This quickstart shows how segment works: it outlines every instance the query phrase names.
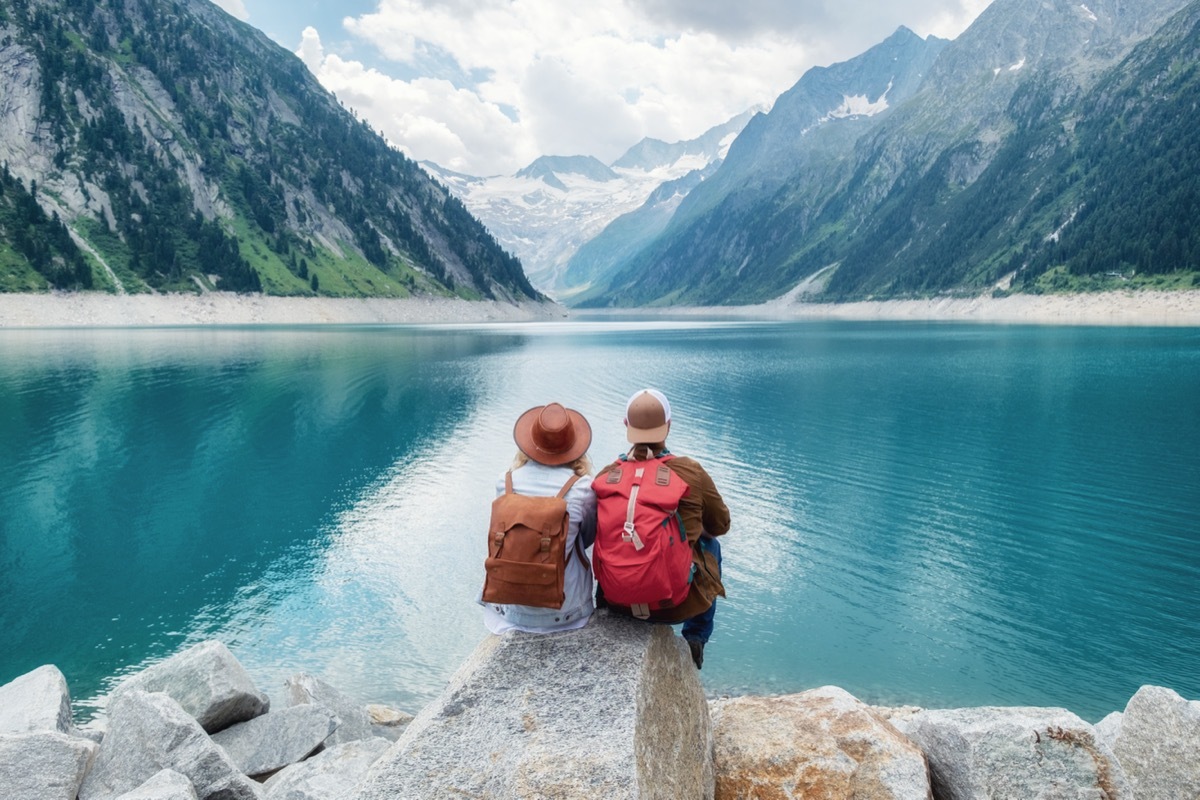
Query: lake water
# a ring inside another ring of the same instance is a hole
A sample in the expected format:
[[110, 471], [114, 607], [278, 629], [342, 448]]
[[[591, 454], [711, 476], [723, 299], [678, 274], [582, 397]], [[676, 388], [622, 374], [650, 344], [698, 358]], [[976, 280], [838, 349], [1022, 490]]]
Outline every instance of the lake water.
[[584, 412], [596, 430], [591, 454], [599, 466], [624, 450], [621, 421], [626, 396], [648, 384], [663, 389], [676, 407], [671, 448], [704, 462], [728, 501], [735, 522], [724, 544], [727, 589], [701, 678], [710, 694], [788, 692], [834, 683], [870, 702], [947, 707], [990, 704], [1064, 706], [1093, 721], [1123, 705], [1142, 683], [1160, 684], [1200, 700], [1200, 330], [870, 323], [794, 323], [599, 320], [543, 324], [447, 327], [0, 331], [0, 684], [42, 664], [55, 663], [67, 676], [81, 717], [114, 679], [208, 637], [223, 639], [271, 696], [294, 671], [311, 671], [359, 699], [418, 711], [485, 635], [476, 604], [493, 483], [512, 457], [511, 423], [527, 407], [556, 399]]

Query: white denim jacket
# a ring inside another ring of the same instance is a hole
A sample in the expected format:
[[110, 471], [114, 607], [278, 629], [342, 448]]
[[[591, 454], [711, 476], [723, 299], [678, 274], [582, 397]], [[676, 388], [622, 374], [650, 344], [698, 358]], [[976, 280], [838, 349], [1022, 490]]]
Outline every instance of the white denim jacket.
[[[540, 633], [574, 629], [585, 626], [594, 609], [592, 571], [579, 556], [579, 551], [589, 547], [595, 538], [596, 498], [591, 489], [591, 476], [582, 476], [566, 494], [569, 522], [569, 529], [565, 546], [568, 557], [564, 577], [564, 604], [559, 610], [518, 605], [503, 605], [480, 602], [484, 607], [484, 622], [490, 631], [497, 634], [512, 630]], [[516, 493], [535, 496], [555, 496], [573, 473], [569, 466], [552, 467], [531, 461], [512, 472], [513, 489]], [[505, 480], [502, 474], [497, 482], [497, 496], [505, 492]], [[581, 537], [581, 547], [577, 548], [576, 539]]]

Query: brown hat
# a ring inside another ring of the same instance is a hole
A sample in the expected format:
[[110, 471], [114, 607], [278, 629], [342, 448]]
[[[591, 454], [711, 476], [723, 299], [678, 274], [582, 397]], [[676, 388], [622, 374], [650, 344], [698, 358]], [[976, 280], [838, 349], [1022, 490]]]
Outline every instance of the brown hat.
[[520, 416], [515, 425], [513, 435], [519, 449], [532, 460], [550, 466], [556, 466], [570, 463], [585, 454], [591, 442], [591, 429], [589, 424], [579, 412], [556, 403], [530, 408]]
[[627, 429], [627, 440], [634, 444], [653, 444], [665, 441], [670, 426], [671, 416], [671, 409], [669, 401], [661, 392], [655, 389], [645, 389], [633, 395], [627, 403], [625, 422]]

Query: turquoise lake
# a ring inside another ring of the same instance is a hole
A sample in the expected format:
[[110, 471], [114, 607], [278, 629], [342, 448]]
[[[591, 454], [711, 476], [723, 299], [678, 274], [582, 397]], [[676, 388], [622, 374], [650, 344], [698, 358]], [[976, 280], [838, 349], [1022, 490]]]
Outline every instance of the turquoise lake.
[[701, 676], [709, 694], [782, 693], [836, 683], [868, 702], [943, 707], [998, 704], [1063, 706], [1095, 722], [1149, 682], [1200, 700], [1200, 330], [931, 324], [598, 319], [524, 325], [0, 331], [0, 684], [47, 662], [66, 673], [79, 717], [87, 717], [116, 678], [208, 637], [225, 640], [267, 694], [278, 698], [289, 674], [311, 671], [357, 699], [418, 711], [486, 634], [477, 605], [490, 499], [514, 451], [511, 424], [529, 406], [556, 400], [583, 411], [594, 427], [592, 457], [598, 467], [622, 452], [624, 399], [647, 384], [665, 390], [676, 411], [670, 446], [704, 463], [731, 507], [734, 527], [724, 541], [726, 588]]

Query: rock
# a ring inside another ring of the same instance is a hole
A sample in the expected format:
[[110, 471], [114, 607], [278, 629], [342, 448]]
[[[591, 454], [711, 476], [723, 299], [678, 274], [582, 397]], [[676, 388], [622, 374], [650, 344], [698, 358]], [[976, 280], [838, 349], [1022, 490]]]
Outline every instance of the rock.
[[685, 644], [668, 626], [642, 623], [600, 613], [582, 630], [545, 635], [514, 633], [487, 637], [455, 674], [440, 697], [423, 709], [347, 800], [420, 799], [451, 797], [522, 797], [620, 800], [624, 798], [698, 798], [712, 795], [711, 726], [703, 690]]
[[129, 792], [120, 795], [114, 800], [198, 800], [195, 790], [191, 782], [186, 776], [169, 769], [162, 769], [139, 787]]
[[79, 796], [79, 800], [106, 800], [139, 787], [162, 769], [170, 769], [190, 779], [199, 800], [258, 800], [261, 796], [256, 784], [240, 772], [224, 751], [211, 740], [195, 719], [167, 694], [129, 690], [114, 696], [109, 708], [109, 728], [94, 764], [84, 781]]
[[365, 707], [370, 720], [373, 735], [395, 741], [400, 737], [407, 726], [414, 718], [411, 714], [383, 705], [369, 705]]
[[390, 739], [372, 738], [350, 742], [332, 747], [301, 763], [291, 765], [270, 778], [264, 785], [266, 800], [325, 800], [344, 797], [346, 793], [351, 791], [367, 772], [371, 765], [383, 755], [391, 744]]
[[932, 797], [926, 759], [918, 747], [869, 707], [838, 687], [828, 686], [798, 694], [779, 697], [744, 697], [715, 701], [711, 704], [714, 741], [715, 794], [716, 800], [746, 800], [770, 797], [838, 800], [849, 797], [876, 800], [914, 800]]
[[88, 740], [69, 736], [57, 731], [43, 731], [34, 733], [12, 734], [0, 734], [0, 797], [24, 800], [75, 800], [80, 786], [98, 748], [96, 744]]
[[57, 732], [67, 734], [71, 733], [72, 717], [70, 697], [66, 679], [58, 668], [52, 665], [46, 665], [23, 675], [0, 687], [0, 733]]
[[929, 762], [934, 794], [940, 800], [1037, 800], [1053, 798], [1093, 798], [1097, 800], [1118, 800], [1131, 797], [1128, 781], [1112, 753], [1097, 737], [1091, 725], [1064, 709], [1019, 707], [1005, 708], [984, 707], [947, 710], [926, 710], [906, 719], [895, 718], [892, 723], [923, 749]]
[[371, 724], [386, 727], [405, 727], [415, 718], [411, 714], [383, 705], [372, 704], [365, 707]]
[[337, 728], [337, 716], [331, 711], [319, 705], [300, 705], [265, 714], [256, 718], [230, 727], [213, 735], [212, 740], [222, 747], [242, 772], [250, 776], [258, 776], [270, 773], [301, 760], [314, 752]]
[[105, 735], [107, 731], [107, 719], [102, 717], [98, 717], [86, 722], [83, 726], [72, 727], [71, 735], [88, 739], [98, 744], [102, 744]]
[[327, 746], [373, 737], [370, 718], [365, 708], [351, 700], [332, 686], [307, 673], [300, 673], [285, 681], [285, 689], [290, 705], [316, 704], [332, 710], [339, 718], [339, 725], [331, 737], [325, 741]]
[[1172, 800], [1200, 798], [1200, 702], [1186, 700], [1170, 689], [1153, 686], [1142, 686], [1126, 706], [1114, 750], [1129, 779], [1138, 800]]
[[248, 674], [224, 644], [214, 639], [194, 646], [123, 681], [114, 691], [114, 696], [126, 691], [137, 690], [149, 693], [164, 692], [176, 700], [207, 732], [212, 733], [234, 724], [259, 716], [269, 710], [269, 698], [257, 690]]
[[[1093, 726], [1098, 740], [1115, 753], [1116, 741], [1120, 734], [1123, 718], [1122, 712], [1112, 712]], [[1127, 778], [1131, 777], [1127, 771]]]

